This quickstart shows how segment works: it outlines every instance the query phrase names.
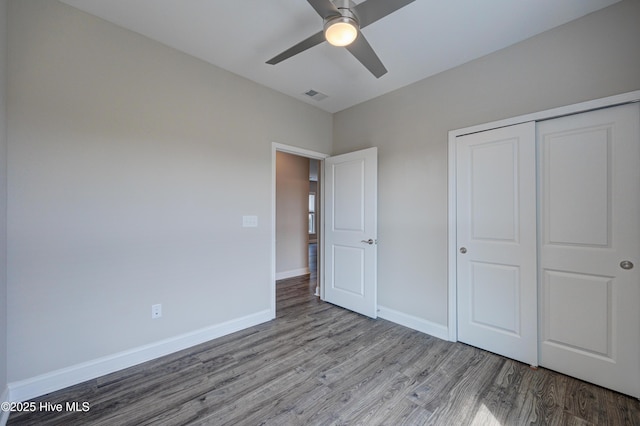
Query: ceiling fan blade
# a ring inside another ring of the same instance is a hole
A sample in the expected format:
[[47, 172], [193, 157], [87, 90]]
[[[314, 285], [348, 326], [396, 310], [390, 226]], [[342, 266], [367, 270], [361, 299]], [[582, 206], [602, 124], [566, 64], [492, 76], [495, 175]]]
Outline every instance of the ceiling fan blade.
[[377, 78], [378, 78], [387, 73], [387, 69], [386, 69], [377, 55], [362, 33], [360, 31], [355, 41], [345, 48], [354, 56]]
[[361, 28], [363, 28], [380, 19], [411, 3], [416, 0], [368, 0], [355, 6], [353, 10], [357, 17]]
[[335, 5], [329, 0], [307, 0], [308, 2], [316, 11], [323, 19], [334, 15], [340, 15], [340, 13]]
[[320, 31], [281, 53], [266, 62], [268, 64], [274, 65], [308, 49], [325, 41], [325, 39], [323, 31]]

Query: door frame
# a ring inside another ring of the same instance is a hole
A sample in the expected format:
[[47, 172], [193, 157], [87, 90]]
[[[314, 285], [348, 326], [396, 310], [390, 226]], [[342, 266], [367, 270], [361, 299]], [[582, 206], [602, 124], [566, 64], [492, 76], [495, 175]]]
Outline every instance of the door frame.
[[[277, 152], [282, 152], [291, 154], [306, 158], [320, 160], [319, 169], [323, 168], [324, 162], [330, 155], [302, 148], [295, 146], [272, 142], [271, 151], [271, 173], [272, 177], [271, 182], [271, 228], [270, 232], [271, 238], [271, 264], [270, 309], [272, 318], [276, 318], [276, 156]], [[320, 254], [324, 246], [324, 222], [322, 219], [316, 232], [319, 240], [318, 247], [318, 268], [317, 273], [318, 284], [320, 288], [320, 297], [324, 300], [324, 274], [322, 273], [324, 262], [324, 258]], [[324, 205], [324, 173], [320, 173], [319, 179], [320, 193], [315, 195], [320, 197], [320, 208], [322, 209]], [[320, 216], [323, 217], [323, 211]]]
[[454, 342], [458, 340], [457, 331], [457, 265], [456, 261], [457, 255], [457, 208], [456, 204], [457, 194], [456, 168], [457, 146], [457, 137], [465, 135], [523, 123], [530, 121], [541, 121], [579, 113], [631, 103], [640, 102], [640, 90], [574, 104], [492, 122], [449, 131], [448, 136], [448, 340]]

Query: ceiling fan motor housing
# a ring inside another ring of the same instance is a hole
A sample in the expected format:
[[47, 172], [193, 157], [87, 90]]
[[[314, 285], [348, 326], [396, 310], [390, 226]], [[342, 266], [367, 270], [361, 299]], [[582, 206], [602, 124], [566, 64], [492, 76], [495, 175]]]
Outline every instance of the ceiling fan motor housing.
[[354, 9], [356, 5], [353, 0], [332, 0], [332, 2], [336, 7], [340, 15], [333, 15], [324, 17], [325, 24], [330, 21], [332, 21], [337, 18], [347, 18], [351, 20], [356, 23], [356, 24], [359, 29], [359, 21]]

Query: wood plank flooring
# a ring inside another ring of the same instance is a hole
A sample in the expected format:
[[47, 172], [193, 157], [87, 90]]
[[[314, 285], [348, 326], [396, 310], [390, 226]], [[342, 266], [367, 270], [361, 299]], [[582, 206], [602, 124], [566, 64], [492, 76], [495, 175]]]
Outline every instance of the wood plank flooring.
[[9, 425], [395, 425], [640, 425], [640, 401], [545, 369], [532, 370], [526, 365], [463, 344], [446, 342], [380, 319], [373, 320], [320, 301], [313, 294], [316, 284], [307, 276], [280, 281], [277, 285], [277, 319], [171, 355], [38, 398], [36, 402], [65, 403], [69, 401], [89, 402], [90, 410], [86, 412], [61, 412], [12, 413]]

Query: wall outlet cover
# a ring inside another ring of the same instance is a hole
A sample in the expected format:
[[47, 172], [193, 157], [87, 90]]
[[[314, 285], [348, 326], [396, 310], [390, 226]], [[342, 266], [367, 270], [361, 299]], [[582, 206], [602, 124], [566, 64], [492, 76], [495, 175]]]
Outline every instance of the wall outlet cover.
[[160, 304], [153, 304], [151, 308], [151, 318], [154, 319], [160, 318], [162, 315], [162, 305]]
[[242, 226], [245, 227], [257, 227], [258, 225], [258, 217], [254, 215], [246, 215], [242, 217]]

